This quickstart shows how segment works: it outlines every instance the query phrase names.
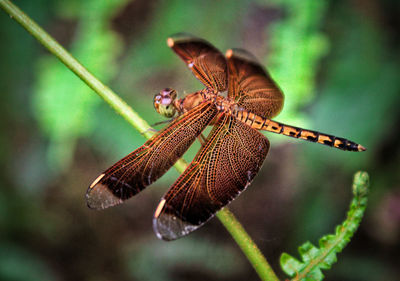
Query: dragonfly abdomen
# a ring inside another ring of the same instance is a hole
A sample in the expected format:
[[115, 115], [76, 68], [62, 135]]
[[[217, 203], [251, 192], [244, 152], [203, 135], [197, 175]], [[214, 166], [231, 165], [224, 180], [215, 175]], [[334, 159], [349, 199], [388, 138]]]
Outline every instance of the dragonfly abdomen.
[[366, 149], [361, 145], [349, 140], [331, 135], [315, 131], [304, 129], [281, 123], [265, 118], [243, 110], [239, 110], [234, 112], [235, 117], [241, 121], [254, 128], [258, 130], [263, 130], [295, 138], [306, 140], [312, 142], [318, 143], [343, 150], [348, 151], [365, 151]]

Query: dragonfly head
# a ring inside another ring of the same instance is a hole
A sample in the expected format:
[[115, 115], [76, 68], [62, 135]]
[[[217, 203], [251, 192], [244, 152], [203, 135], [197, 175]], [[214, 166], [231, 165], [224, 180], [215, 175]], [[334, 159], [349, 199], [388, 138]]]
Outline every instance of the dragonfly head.
[[169, 88], [165, 88], [155, 95], [153, 104], [157, 112], [163, 116], [167, 118], [170, 118], [174, 116], [176, 112], [176, 108], [174, 102], [176, 100], [177, 94], [175, 90]]

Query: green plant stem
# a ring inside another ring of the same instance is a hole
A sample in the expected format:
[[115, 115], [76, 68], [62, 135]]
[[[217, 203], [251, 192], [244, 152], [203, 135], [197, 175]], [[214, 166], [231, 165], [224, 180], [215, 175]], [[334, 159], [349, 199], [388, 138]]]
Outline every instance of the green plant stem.
[[254, 268], [262, 280], [279, 280], [275, 273], [262, 254], [257, 246], [250, 237], [239, 222], [230, 211], [226, 207], [224, 209], [218, 212], [217, 216], [222, 223], [232, 236]]
[[[91, 88], [115, 110], [119, 114], [148, 139], [152, 136], [151, 128], [147, 122], [141, 118], [138, 114], [110, 89], [101, 82], [85, 68], [68, 52], [38, 25], [16, 6], [9, 1], [4, 0], [0, 0], [0, 7], [23, 27], [45, 47]], [[226, 208], [218, 212], [217, 216], [242, 250], [262, 280], [278, 280], [272, 269], [258, 248], [231, 212]], [[183, 160], [179, 160], [175, 165], [176, 169], [182, 173], [186, 167], [186, 163]]]

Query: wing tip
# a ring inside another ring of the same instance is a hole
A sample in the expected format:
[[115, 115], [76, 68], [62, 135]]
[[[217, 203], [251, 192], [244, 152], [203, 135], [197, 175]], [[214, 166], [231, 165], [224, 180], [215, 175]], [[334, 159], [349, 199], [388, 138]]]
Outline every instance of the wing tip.
[[156, 213], [153, 218], [152, 225], [153, 223], [153, 230], [156, 235], [158, 239], [166, 241], [172, 241], [177, 239], [181, 236], [179, 236], [175, 233], [172, 231], [170, 231], [170, 225], [167, 225], [161, 221], [166, 217], [164, 215], [158, 216], [157, 211], [159, 211], [159, 208], [157, 208]]
[[105, 176], [104, 172], [103, 174], [99, 175], [91, 184], [89, 187], [89, 189], [91, 189]]
[[233, 57], [237, 57], [238, 58], [249, 62], [255, 64], [262, 66], [257, 58], [257, 57], [248, 51], [243, 49], [237, 48], [233, 48], [226, 51], [226, 57], [229, 59]]
[[164, 200], [163, 198], [158, 205], [154, 214], [154, 218], [158, 218], [166, 202], [165, 198]]
[[153, 225], [153, 229], [157, 237], [158, 238], [165, 241], [172, 241], [187, 235], [198, 228], [202, 225], [194, 225], [188, 222], [184, 221], [180, 218], [172, 214], [164, 212], [166, 205], [166, 200], [163, 198], [158, 205], [154, 214], [152, 223]]
[[232, 49], [228, 49], [225, 54], [225, 55], [229, 60], [233, 55], [233, 50]]
[[95, 209], [99, 210], [103, 209], [119, 204], [123, 202], [123, 200], [115, 195], [107, 185], [101, 182], [105, 175], [101, 174], [98, 178], [97, 177], [89, 187], [86, 193], [85, 197], [87, 205], [90, 209]]
[[207, 41], [199, 37], [193, 35], [189, 33], [183, 32], [179, 32], [181, 33], [177, 33], [170, 35], [167, 39], [167, 45], [171, 48], [178, 44], [188, 42], [201, 42], [210, 45]]
[[173, 38], [172, 37], [168, 37], [170, 38], [167, 38], [167, 45], [171, 48], [174, 46], [175, 42]]

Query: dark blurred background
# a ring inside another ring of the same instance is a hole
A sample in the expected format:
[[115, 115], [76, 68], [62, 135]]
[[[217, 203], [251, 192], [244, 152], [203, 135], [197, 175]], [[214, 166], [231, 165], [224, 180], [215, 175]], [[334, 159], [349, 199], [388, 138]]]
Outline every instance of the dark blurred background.
[[[230, 206], [280, 276], [284, 277], [278, 262], [282, 251], [298, 256], [297, 247], [308, 239], [316, 245], [320, 236], [334, 231], [334, 227], [344, 219], [351, 197], [352, 176], [358, 169], [370, 172], [371, 190], [367, 212], [358, 231], [349, 245], [338, 257], [338, 262], [326, 274], [326, 280], [397, 280], [400, 275], [400, 109], [400, 43], [399, 22], [400, 2], [396, 0], [317, 1], [313, 0], [235, 1], [90, 0], [80, 1], [21, 0], [15, 2], [107, 85], [113, 89], [150, 123], [164, 120], [153, 111], [152, 98], [162, 87], [176, 88], [182, 96], [203, 87], [164, 42], [169, 35], [183, 31], [205, 38], [223, 51], [232, 47], [243, 47], [255, 54], [285, 92], [285, 108], [275, 120], [348, 138], [368, 147], [365, 153], [342, 152], [319, 145], [268, 134], [272, 147], [262, 169], [250, 187]], [[188, 237], [169, 243], [158, 240], [152, 230], [151, 221], [154, 210], [163, 194], [178, 175], [174, 169], [146, 190], [121, 206], [101, 211], [88, 210], [84, 198], [86, 187], [104, 170], [146, 140], [5, 13], [0, 11], [0, 122], [1, 126], [0, 149], [1, 158], [0, 181], [0, 280], [257, 280], [257, 275], [230, 236], [216, 218]], [[197, 143], [185, 157], [189, 162], [198, 148]]]

